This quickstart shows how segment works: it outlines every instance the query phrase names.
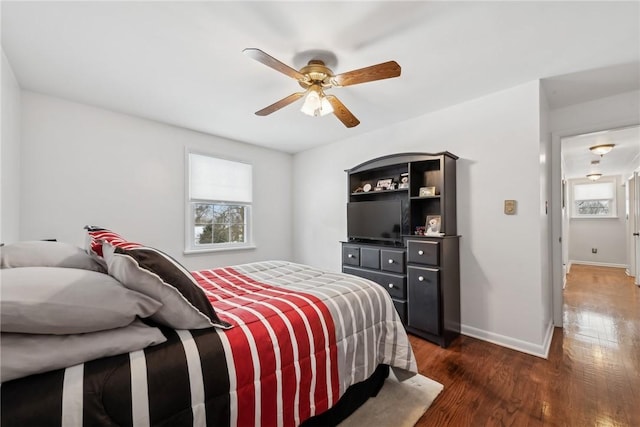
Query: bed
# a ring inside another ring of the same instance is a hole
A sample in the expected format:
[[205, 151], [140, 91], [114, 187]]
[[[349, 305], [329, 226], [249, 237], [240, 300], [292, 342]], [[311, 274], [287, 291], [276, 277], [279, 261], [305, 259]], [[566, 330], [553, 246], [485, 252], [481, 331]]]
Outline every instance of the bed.
[[[78, 334], [44, 333], [6, 331], [3, 312], [3, 353], [11, 339], [39, 337], [68, 339], [107, 333], [136, 326], [150, 336], [137, 349], [113, 349], [98, 357], [93, 353], [80, 363], [60, 361], [64, 366], [51, 365], [48, 357], [42, 357], [49, 365], [37, 371], [6, 375], [4, 363], [1, 391], [2, 426], [133, 426], [142, 425], [165, 426], [261, 426], [336, 425], [379, 389], [390, 366], [399, 378], [408, 378], [416, 372], [415, 359], [403, 327], [388, 295], [382, 287], [365, 279], [284, 261], [269, 261], [189, 272], [161, 251], [138, 244], [100, 237], [102, 229], [89, 229], [93, 240], [89, 245], [102, 254], [90, 254], [105, 270], [90, 273], [113, 278], [130, 292], [143, 294], [132, 322], [119, 328]], [[32, 268], [77, 270], [76, 266], [47, 265], [43, 266], [3, 265], [3, 279]], [[55, 354], [73, 351], [64, 343], [17, 351], [16, 360], [23, 354]], [[193, 316], [186, 320], [176, 306], [186, 307]], [[118, 341], [105, 336], [97, 341], [103, 344]]]

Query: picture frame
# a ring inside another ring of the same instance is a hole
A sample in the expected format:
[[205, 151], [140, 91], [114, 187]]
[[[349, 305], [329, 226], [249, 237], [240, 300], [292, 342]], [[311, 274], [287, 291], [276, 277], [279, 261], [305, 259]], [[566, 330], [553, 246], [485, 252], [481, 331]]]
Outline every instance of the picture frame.
[[441, 223], [441, 215], [431, 215], [426, 217], [425, 230], [425, 235], [440, 235]]
[[391, 189], [393, 182], [393, 178], [385, 178], [377, 181], [376, 187], [386, 190], [389, 189]]
[[428, 187], [420, 187], [419, 192], [419, 197], [425, 197], [434, 196], [436, 195], [435, 190], [435, 186], [430, 186]]

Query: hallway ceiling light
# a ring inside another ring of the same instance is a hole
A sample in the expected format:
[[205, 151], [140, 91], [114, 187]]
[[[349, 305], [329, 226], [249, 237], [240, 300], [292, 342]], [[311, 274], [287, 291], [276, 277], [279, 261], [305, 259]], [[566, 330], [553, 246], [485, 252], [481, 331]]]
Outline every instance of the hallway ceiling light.
[[609, 152], [614, 148], [615, 144], [601, 144], [590, 147], [589, 149], [591, 152], [597, 155], [603, 156], [603, 155], [608, 153]]
[[598, 160], [592, 160], [591, 163], [591, 171], [585, 176], [590, 180], [595, 181], [601, 178], [602, 174], [598, 171], [600, 161]]

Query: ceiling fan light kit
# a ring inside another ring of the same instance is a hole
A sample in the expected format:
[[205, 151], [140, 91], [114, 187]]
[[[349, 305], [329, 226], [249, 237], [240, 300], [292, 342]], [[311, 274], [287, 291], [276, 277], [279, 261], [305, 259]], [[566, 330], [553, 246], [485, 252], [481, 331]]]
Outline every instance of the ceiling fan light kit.
[[333, 112], [333, 108], [324, 94], [321, 88], [316, 85], [312, 85], [309, 89], [300, 112], [310, 116], [324, 116]]
[[323, 116], [332, 113], [348, 128], [357, 126], [360, 122], [342, 103], [335, 95], [325, 95], [324, 90], [334, 87], [340, 87], [401, 76], [401, 68], [394, 60], [336, 75], [320, 59], [311, 59], [306, 66], [302, 67], [299, 71], [294, 69], [256, 48], [245, 48], [243, 53], [255, 60], [297, 80], [305, 92], [298, 92], [288, 96], [254, 113], [260, 116], [266, 116], [294, 102], [303, 97], [305, 98], [301, 111], [310, 116]]

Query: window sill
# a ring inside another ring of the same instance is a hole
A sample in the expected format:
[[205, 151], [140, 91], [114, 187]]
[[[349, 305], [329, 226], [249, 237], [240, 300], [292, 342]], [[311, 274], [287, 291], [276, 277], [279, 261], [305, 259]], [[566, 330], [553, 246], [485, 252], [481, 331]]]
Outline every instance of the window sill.
[[621, 217], [617, 216], [573, 216], [569, 218], [572, 220], [589, 220], [596, 219], [600, 220], [613, 219], [618, 219]]
[[237, 251], [240, 250], [251, 250], [256, 249], [255, 244], [247, 244], [249, 245], [235, 246], [229, 246], [213, 248], [195, 249], [185, 249], [183, 252], [184, 255], [193, 255], [210, 253], [215, 252]]

